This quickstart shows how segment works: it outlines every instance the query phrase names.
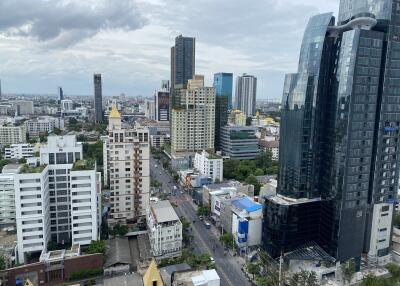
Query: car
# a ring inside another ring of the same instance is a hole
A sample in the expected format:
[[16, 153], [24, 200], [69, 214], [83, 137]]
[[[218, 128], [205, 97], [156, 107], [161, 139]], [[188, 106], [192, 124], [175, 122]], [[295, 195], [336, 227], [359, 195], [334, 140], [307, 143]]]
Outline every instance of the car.
[[159, 166], [156, 164], [153, 166], [156, 168]]
[[162, 175], [162, 172], [160, 170], [159, 175]]
[[200, 220], [203, 220], [204, 218], [201, 214], [199, 217]]
[[206, 229], [210, 229], [211, 228], [211, 224], [209, 222], [205, 221], [204, 220], [204, 224], [206, 228]]
[[214, 258], [210, 256], [210, 262], [213, 264], [215, 264], [215, 262]]

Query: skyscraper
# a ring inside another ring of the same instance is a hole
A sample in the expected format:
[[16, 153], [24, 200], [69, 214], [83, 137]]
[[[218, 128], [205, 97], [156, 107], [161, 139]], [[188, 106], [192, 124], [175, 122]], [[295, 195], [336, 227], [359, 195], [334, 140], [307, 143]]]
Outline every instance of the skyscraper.
[[62, 87], [58, 87], [58, 102], [60, 105], [63, 99], [64, 101], [64, 96]]
[[213, 85], [215, 89], [216, 95], [216, 97], [223, 96], [227, 96], [228, 98], [228, 109], [232, 109], [232, 92], [233, 78], [233, 74], [231, 73], [218, 73], [214, 74], [214, 81]]
[[393, 209], [399, 180], [399, 170], [397, 160], [399, 156], [398, 140], [400, 125], [400, 109], [396, 107], [400, 97], [400, 67], [397, 63], [400, 59], [400, 39], [396, 33], [400, 27], [399, 0], [352, 1], [342, 0], [337, 26], [331, 13], [318, 15], [311, 18], [304, 34], [297, 73], [286, 76], [282, 102], [279, 176], [278, 181], [278, 196], [266, 199], [264, 222], [264, 246], [274, 257], [312, 242], [322, 247], [329, 255], [342, 262], [354, 257], [358, 264], [362, 253], [366, 253], [372, 263], [385, 264], [390, 260], [389, 248]]
[[257, 78], [251, 75], [243, 74], [242, 76], [238, 76], [236, 80], [235, 101], [235, 107], [240, 110], [248, 117], [253, 116], [256, 110], [256, 100], [257, 82]]
[[178, 101], [179, 103], [179, 92], [175, 93], [174, 89], [185, 88], [185, 87], [189, 79], [192, 79], [195, 73], [195, 38], [189, 37], [184, 37], [181, 35], [175, 38], [175, 45], [171, 49], [171, 95], [171, 105], [175, 106]]
[[232, 87], [233, 73], [218, 73], [214, 75], [214, 81], [213, 85], [215, 89], [216, 97], [215, 120], [215, 150], [220, 151], [221, 133], [221, 128], [228, 123], [228, 110], [232, 108]]
[[102, 97], [102, 89], [101, 74], [94, 74], [94, 96], [95, 118], [95, 122], [98, 123], [102, 123], [103, 121], [103, 116]]

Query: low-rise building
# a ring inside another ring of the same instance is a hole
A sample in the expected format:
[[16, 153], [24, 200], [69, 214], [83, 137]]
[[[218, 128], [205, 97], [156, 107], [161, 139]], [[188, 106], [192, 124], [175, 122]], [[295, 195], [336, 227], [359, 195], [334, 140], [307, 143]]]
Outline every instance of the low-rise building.
[[62, 118], [53, 117], [49, 116], [42, 116], [35, 119], [32, 119], [25, 122], [27, 133], [32, 136], [37, 136], [41, 134], [48, 134], [53, 132], [55, 128], [62, 129], [64, 129], [64, 119]]
[[259, 245], [261, 242], [262, 230], [263, 206], [247, 197], [243, 197], [232, 201], [232, 233], [235, 239], [235, 241], [241, 252], [246, 252], [248, 247]]
[[0, 147], [4, 147], [4, 146], [13, 144], [26, 143], [26, 127], [24, 126], [10, 126], [2, 125], [4, 126], [0, 126]]
[[211, 154], [205, 151], [200, 152], [202, 153], [196, 153], [195, 156], [194, 164], [194, 168], [200, 172], [200, 174], [206, 176], [211, 177], [213, 182], [217, 182], [215, 181], [222, 182], [223, 180], [223, 160], [220, 156], [213, 154]]
[[152, 253], [158, 259], [173, 257], [178, 257], [181, 255], [182, 245], [182, 225], [174, 209], [169, 201], [158, 201], [150, 204], [147, 217], [147, 221], [149, 232], [149, 236]]
[[245, 184], [235, 181], [228, 181], [230, 182], [216, 184], [206, 185], [203, 186], [202, 191], [202, 199], [203, 199], [202, 203], [203, 205], [211, 207], [212, 205], [212, 193], [215, 191], [224, 191], [221, 193], [223, 193], [227, 194], [233, 190], [234, 190], [239, 193], [241, 193], [249, 197], [254, 197], [254, 187], [253, 185]]
[[15, 159], [30, 158], [34, 156], [35, 150], [35, 146], [32, 144], [11, 144], [10, 146], [5, 148], [4, 155], [5, 153], [4, 158], [7, 159]]
[[220, 286], [220, 278], [215, 268], [210, 270], [201, 270], [189, 271], [175, 272], [173, 281], [172, 286]]
[[150, 142], [152, 147], [157, 149], [161, 149], [166, 143], [170, 143], [170, 138], [168, 135], [164, 134], [157, 134], [155, 135], [150, 135]]
[[272, 158], [272, 160], [277, 161], [279, 160], [279, 141], [263, 140], [259, 140], [259, 145], [261, 150], [271, 152]]
[[252, 127], [229, 126], [225, 126], [221, 128], [221, 151], [223, 155], [228, 156], [232, 159], [243, 160], [249, 160], [254, 159], [259, 153], [258, 139], [255, 134], [258, 128]]

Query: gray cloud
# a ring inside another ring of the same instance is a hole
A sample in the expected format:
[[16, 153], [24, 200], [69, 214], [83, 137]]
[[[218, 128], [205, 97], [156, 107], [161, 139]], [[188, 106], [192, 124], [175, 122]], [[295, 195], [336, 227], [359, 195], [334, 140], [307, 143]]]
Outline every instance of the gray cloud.
[[30, 37], [47, 44], [46, 47], [63, 47], [72, 45], [86, 38], [92, 37], [103, 30], [117, 29], [134, 30], [142, 27], [146, 21], [141, 14], [136, 4], [135, 0], [119, 0], [115, 1], [105, 0], [90, 1], [68, 0], [2, 0], [0, 3], [0, 32], [9, 36], [15, 36]]

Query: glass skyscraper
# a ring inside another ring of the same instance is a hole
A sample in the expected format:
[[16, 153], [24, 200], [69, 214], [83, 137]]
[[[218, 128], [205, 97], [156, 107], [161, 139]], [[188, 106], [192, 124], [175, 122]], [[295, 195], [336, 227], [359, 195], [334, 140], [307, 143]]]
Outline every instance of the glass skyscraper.
[[342, 0], [337, 25], [331, 13], [318, 15], [311, 18], [305, 32], [301, 48], [298, 73], [286, 75], [282, 103], [280, 153], [280, 160], [277, 196], [266, 200], [263, 231], [265, 248], [274, 256], [299, 248], [311, 242], [316, 243], [335, 259], [342, 262], [352, 258], [359, 262], [362, 253], [366, 253], [369, 260], [374, 263], [383, 264], [390, 260], [389, 250], [393, 208], [396, 201], [399, 177], [398, 159], [399, 155], [400, 103], [400, 13], [400, 0]]
[[220, 151], [221, 149], [221, 128], [228, 124], [228, 110], [232, 109], [232, 96], [233, 74], [231, 73], [218, 73], [214, 75], [214, 81], [213, 85], [215, 89], [216, 95], [215, 121], [215, 150]]
[[95, 117], [95, 122], [98, 123], [103, 123], [103, 116], [102, 97], [102, 87], [101, 74], [94, 74], [94, 97]]

